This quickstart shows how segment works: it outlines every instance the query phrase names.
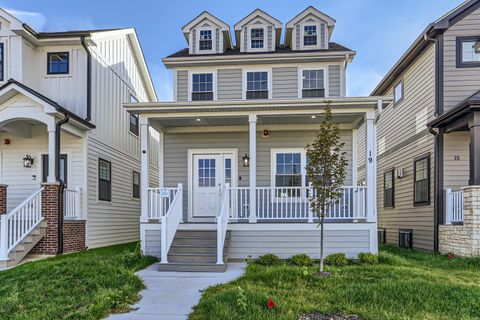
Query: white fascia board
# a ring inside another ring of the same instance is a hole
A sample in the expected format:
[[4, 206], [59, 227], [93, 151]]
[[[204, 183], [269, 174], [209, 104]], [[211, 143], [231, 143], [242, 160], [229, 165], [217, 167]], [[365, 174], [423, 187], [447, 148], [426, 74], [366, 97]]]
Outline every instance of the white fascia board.
[[279, 20], [259, 9], [257, 9], [251, 13], [241, 20], [234, 25], [234, 30], [240, 30], [252, 20], [256, 18], [256, 17], [260, 17], [265, 20], [272, 24], [276, 29], [281, 29], [283, 25], [283, 23]]
[[206, 11], [204, 11], [204, 12], [195, 18], [190, 22], [182, 28], [183, 33], [189, 33], [191, 29], [197, 25], [205, 19], [210, 21], [220, 27], [222, 31], [229, 31], [230, 29], [229, 25], [224, 22], [218, 18]]
[[300, 21], [307, 16], [311, 14], [322, 20], [326, 22], [329, 28], [334, 26], [336, 22], [335, 20], [312, 6], [310, 6], [307, 8], [291, 20], [286, 24], [286, 28], [292, 28]]

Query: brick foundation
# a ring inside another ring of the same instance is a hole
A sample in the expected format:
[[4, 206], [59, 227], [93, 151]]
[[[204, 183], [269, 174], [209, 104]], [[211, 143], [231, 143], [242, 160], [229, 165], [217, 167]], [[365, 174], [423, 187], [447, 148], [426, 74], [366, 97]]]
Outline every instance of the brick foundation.
[[86, 249], [85, 236], [85, 220], [64, 220], [63, 230], [64, 248], [64, 253], [75, 252], [81, 251]]
[[450, 253], [455, 255], [468, 257], [475, 256], [480, 256], [480, 186], [470, 186], [464, 188], [464, 221], [462, 225], [441, 225], [439, 228], [439, 251], [445, 254]]
[[5, 214], [6, 214], [7, 206], [7, 185], [0, 184], [0, 215]]

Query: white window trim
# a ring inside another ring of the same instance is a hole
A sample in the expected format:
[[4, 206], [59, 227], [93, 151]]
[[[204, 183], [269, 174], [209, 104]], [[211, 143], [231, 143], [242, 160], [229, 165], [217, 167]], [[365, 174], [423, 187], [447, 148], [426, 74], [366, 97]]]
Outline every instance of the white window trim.
[[[306, 150], [302, 148], [272, 148], [271, 151], [271, 187], [276, 188], [275, 182], [276, 170], [277, 169], [276, 162], [276, 155], [279, 153], [301, 153], [301, 187], [305, 187], [306, 181]], [[276, 198], [275, 197], [274, 193], [272, 193], [272, 197]], [[298, 197], [293, 197], [296, 198]]]
[[[196, 53], [199, 54], [209, 54], [216, 53], [216, 35], [215, 28], [213, 27], [199, 27], [197, 28], [196, 29]], [[200, 31], [205, 31], [207, 30], [211, 31], [212, 35], [212, 49], [210, 50], [200, 50]]]
[[[249, 52], [264, 52], [268, 51], [268, 45], [267, 40], [268, 42], [267, 27], [264, 25], [249, 25], [251, 26], [247, 26], [247, 48]], [[264, 33], [263, 42], [264, 44], [263, 48], [252, 48], [251, 45], [251, 29], [263, 29], [263, 35]], [[272, 36], [273, 38], [273, 33]]]
[[212, 73], [213, 82], [212, 87], [213, 85], [213, 101], [217, 101], [217, 69], [195, 69], [193, 70], [188, 70], [188, 101], [191, 102], [192, 100], [192, 93], [193, 75], [196, 74]]
[[267, 72], [267, 77], [268, 85], [267, 83], [268, 93], [268, 99], [272, 99], [272, 68], [270, 67], [268, 68], [258, 68], [260, 69], [254, 68], [244, 68], [242, 71], [242, 100], [247, 100], [246, 98], [247, 82], [247, 73], [252, 72]]
[[312, 65], [312, 66], [300, 68], [298, 70], [298, 97], [299, 99], [303, 99], [303, 71], [306, 70], [323, 70], [324, 72], [324, 80], [325, 98], [329, 98], [329, 85], [328, 70], [328, 66], [316, 66]]
[[[403, 78], [402, 80], [401, 78], [400, 80], [396, 82], [393, 88], [393, 94], [394, 98], [393, 105], [395, 106], [399, 104], [403, 101], [405, 93], [404, 82]], [[396, 90], [398, 86], [401, 86], [401, 95], [397, 101], [397, 99]]]
[[8, 72], [9, 67], [9, 63], [7, 63], [9, 60], [8, 40], [4, 40], [6, 41], [0, 41], [3, 45], [3, 80], [0, 81], [0, 83], [4, 83], [7, 82], [10, 77]]

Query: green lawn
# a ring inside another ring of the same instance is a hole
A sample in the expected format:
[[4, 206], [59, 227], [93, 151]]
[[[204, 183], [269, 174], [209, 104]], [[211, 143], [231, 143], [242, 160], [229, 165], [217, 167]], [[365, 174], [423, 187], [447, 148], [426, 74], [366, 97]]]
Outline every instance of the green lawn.
[[128, 310], [128, 306], [139, 299], [138, 292], [143, 288], [143, 284], [139, 278], [134, 275], [135, 272], [146, 267], [154, 262], [154, 258], [140, 256], [136, 243], [91, 250], [79, 253], [60, 256], [25, 264], [13, 269], [0, 272], [0, 319], [100, 319], [112, 312], [119, 312]]
[[[375, 266], [351, 265], [339, 268], [327, 267], [334, 275], [330, 278], [322, 278], [312, 275], [317, 267], [310, 267], [307, 273], [300, 267], [294, 267], [284, 264], [272, 267], [265, 267], [250, 263], [245, 275], [233, 282], [208, 289], [190, 317], [191, 320], [217, 319], [298, 319], [300, 314], [309, 312], [338, 313], [345, 315], [358, 315], [365, 319], [480, 319], [480, 259], [448, 259], [444, 256], [410, 251], [392, 247], [381, 247], [380, 264]], [[278, 306], [270, 311], [266, 307], [267, 300], [270, 295]]]

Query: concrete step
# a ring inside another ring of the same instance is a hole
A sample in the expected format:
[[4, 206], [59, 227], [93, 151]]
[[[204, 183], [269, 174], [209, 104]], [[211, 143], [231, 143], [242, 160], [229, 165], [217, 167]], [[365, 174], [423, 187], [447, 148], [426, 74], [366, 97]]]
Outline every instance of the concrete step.
[[185, 272], [225, 272], [226, 268], [226, 264], [218, 265], [214, 263], [193, 263], [189, 264], [179, 263], [170, 263], [166, 264], [159, 264], [159, 271]]
[[[195, 253], [191, 254], [181, 253], [173, 254], [169, 253], [168, 256], [168, 261], [171, 262], [184, 263], [188, 264], [195, 263], [216, 263], [217, 259], [217, 257], [216, 253], [212, 254], [200, 253]], [[224, 261], [227, 257], [226, 254], [225, 256], [224, 254]]]

